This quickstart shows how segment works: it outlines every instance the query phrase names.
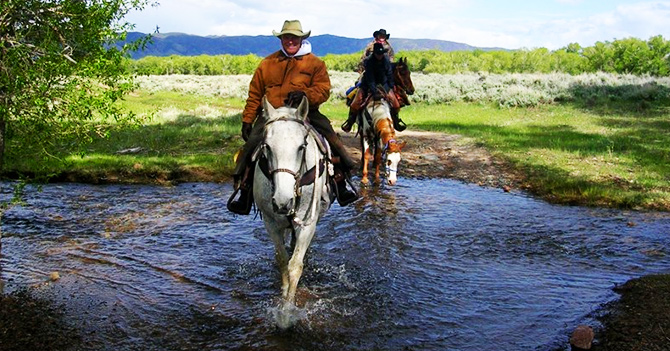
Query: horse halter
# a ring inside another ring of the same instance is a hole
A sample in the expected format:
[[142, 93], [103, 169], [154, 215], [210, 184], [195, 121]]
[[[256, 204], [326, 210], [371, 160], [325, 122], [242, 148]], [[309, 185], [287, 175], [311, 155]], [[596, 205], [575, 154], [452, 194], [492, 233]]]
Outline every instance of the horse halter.
[[281, 167], [270, 170], [267, 157], [262, 151], [267, 148], [271, 150], [269, 146], [264, 142], [259, 145], [252, 158], [256, 160], [260, 154], [261, 157], [258, 161], [262, 172], [270, 182], [273, 188], [275, 187], [273, 175], [277, 173], [287, 173], [293, 176], [295, 181], [294, 190], [294, 197], [299, 198], [302, 194], [301, 187], [313, 183], [316, 177], [322, 174], [326, 165], [324, 159], [320, 159], [319, 163], [312, 168], [301, 173], [299, 171], [304, 170], [306, 162], [306, 148], [308, 144], [308, 138], [310, 134], [310, 126], [304, 120], [295, 118], [284, 117], [280, 117], [269, 121], [265, 124], [267, 134], [267, 126], [278, 121], [286, 121], [295, 122], [303, 126], [306, 131], [303, 140], [302, 146], [300, 147], [301, 153], [301, 159], [299, 169], [295, 171], [291, 169]]
[[389, 162], [387, 159], [389, 153], [387, 152], [390, 148], [391, 143], [396, 143], [396, 140], [393, 138], [387, 142], [382, 151], [382, 160], [386, 160], [385, 163], [385, 170], [387, 177], [390, 172], [396, 172], [397, 174], [398, 168], [394, 168], [390, 167]]
[[[258, 151], [264, 162], [259, 160], [262, 171], [270, 181], [273, 187], [275, 186], [273, 176], [277, 173], [287, 173], [293, 176], [295, 183], [294, 195], [299, 198], [300, 194], [300, 184], [299, 186], [300, 170], [304, 167], [305, 161], [305, 149], [307, 145], [307, 140], [309, 133], [305, 133], [302, 146], [300, 147], [301, 153], [301, 162], [298, 170], [294, 170], [280, 167], [270, 170], [267, 157], [261, 150], [267, 149], [271, 150], [268, 144], [264, 142], [259, 145]], [[306, 129], [307, 127], [304, 121], [296, 118], [281, 117], [268, 121], [265, 125], [265, 132], [267, 135], [267, 126], [278, 121], [287, 121], [299, 123]]]
[[406, 94], [413, 95], [413, 90], [412, 92], [408, 91], [409, 88], [411, 84], [408, 83], [405, 78], [404, 74], [400, 74], [401, 70], [409, 70], [409, 68], [406, 63], [402, 62], [398, 62], [394, 63], [396, 69], [394, 71], [394, 80], [396, 81], [396, 85], [402, 88], [402, 91]]

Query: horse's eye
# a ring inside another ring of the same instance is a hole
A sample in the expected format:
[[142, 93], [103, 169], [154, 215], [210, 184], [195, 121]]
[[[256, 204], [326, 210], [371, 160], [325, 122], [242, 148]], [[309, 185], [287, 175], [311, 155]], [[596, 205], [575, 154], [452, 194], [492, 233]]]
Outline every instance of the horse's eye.
[[391, 166], [392, 162], [389, 160], [387, 160], [387, 165], [390, 166]]

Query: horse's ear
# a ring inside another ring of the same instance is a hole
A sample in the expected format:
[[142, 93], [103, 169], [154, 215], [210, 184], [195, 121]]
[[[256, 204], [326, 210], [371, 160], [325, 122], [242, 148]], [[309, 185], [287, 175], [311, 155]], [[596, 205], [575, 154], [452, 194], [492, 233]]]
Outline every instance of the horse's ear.
[[275, 115], [275, 111], [274, 107], [270, 104], [266, 96], [263, 96], [262, 101], [263, 112], [266, 118], [266, 120], [269, 120], [271, 116]]
[[401, 150], [406, 146], [406, 142], [404, 141], [400, 141], [399, 140], [398, 145], [399, 150]]
[[303, 96], [303, 97], [297, 109], [296, 114], [302, 118], [302, 119], [306, 119], [309, 109], [309, 104], [308, 100], [306, 96]]

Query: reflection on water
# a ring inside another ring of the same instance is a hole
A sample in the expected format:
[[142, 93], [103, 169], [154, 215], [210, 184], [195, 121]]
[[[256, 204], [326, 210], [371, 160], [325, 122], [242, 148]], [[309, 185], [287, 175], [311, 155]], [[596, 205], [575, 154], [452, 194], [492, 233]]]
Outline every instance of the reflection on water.
[[[46, 185], [42, 192], [28, 191], [24, 205], [13, 207], [4, 214], [0, 279], [9, 291], [25, 286], [35, 286], [47, 297], [65, 305], [67, 316], [83, 334], [83, 349], [204, 350], [229, 349], [270, 350], [309, 349], [332, 350], [446, 350], [544, 350], [567, 345], [568, 335], [578, 323], [594, 324], [590, 314], [602, 304], [617, 297], [610, 288], [629, 279], [651, 273], [668, 272], [667, 256], [670, 252], [670, 214], [553, 206], [519, 193], [508, 193], [447, 180], [401, 180], [399, 187], [362, 189], [365, 198], [346, 208], [334, 205], [318, 226], [297, 297], [303, 319], [295, 330], [280, 333], [272, 325], [279, 289], [279, 276], [275, 268], [272, 245], [259, 218], [232, 215], [224, 209], [231, 187], [226, 184], [192, 183], [172, 187], [64, 184]], [[1, 200], [10, 198], [11, 188], [2, 182]], [[51, 272], [59, 272], [61, 280], [45, 284]]]

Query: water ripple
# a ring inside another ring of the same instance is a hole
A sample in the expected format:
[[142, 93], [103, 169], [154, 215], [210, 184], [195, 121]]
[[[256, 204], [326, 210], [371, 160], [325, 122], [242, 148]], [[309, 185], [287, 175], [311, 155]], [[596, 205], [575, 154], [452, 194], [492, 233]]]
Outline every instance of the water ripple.
[[[121, 349], [160, 350], [164, 349], [343, 350], [377, 349], [454, 350], [548, 349], [566, 346], [569, 333], [577, 324], [592, 323], [591, 313], [602, 304], [617, 297], [610, 288], [637, 276], [670, 271], [666, 258], [670, 253], [670, 215], [664, 213], [621, 211], [550, 205], [521, 193], [511, 193], [445, 180], [402, 180], [403, 187], [363, 188], [364, 199], [343, 209], [335, 204], [318, 226], [298, 293], [300, 323], [297, 328], [286, 333], [274, 329], [272, 312], [277, 310], [279, 283], [272, 246], [260, 220], [251, 216], [233, 216], [225, 210], [225, 201], [232, 190], [229, 184], [192, 183], [169, 187], [114, 185], [53, 184], [27, 191], [24, 205], [13, 206], [4, 213], [0, 278], [9, 290], [32, 285], [56, 301], [65, 301], [68, 316], [86, 336], [82, 349], [110, 350]], [[1, 183], [0, 200], [5, 201], [11, 196], [10, 183]], [[61, 280], [49, 281], [49, 272], [59, 272]]]

